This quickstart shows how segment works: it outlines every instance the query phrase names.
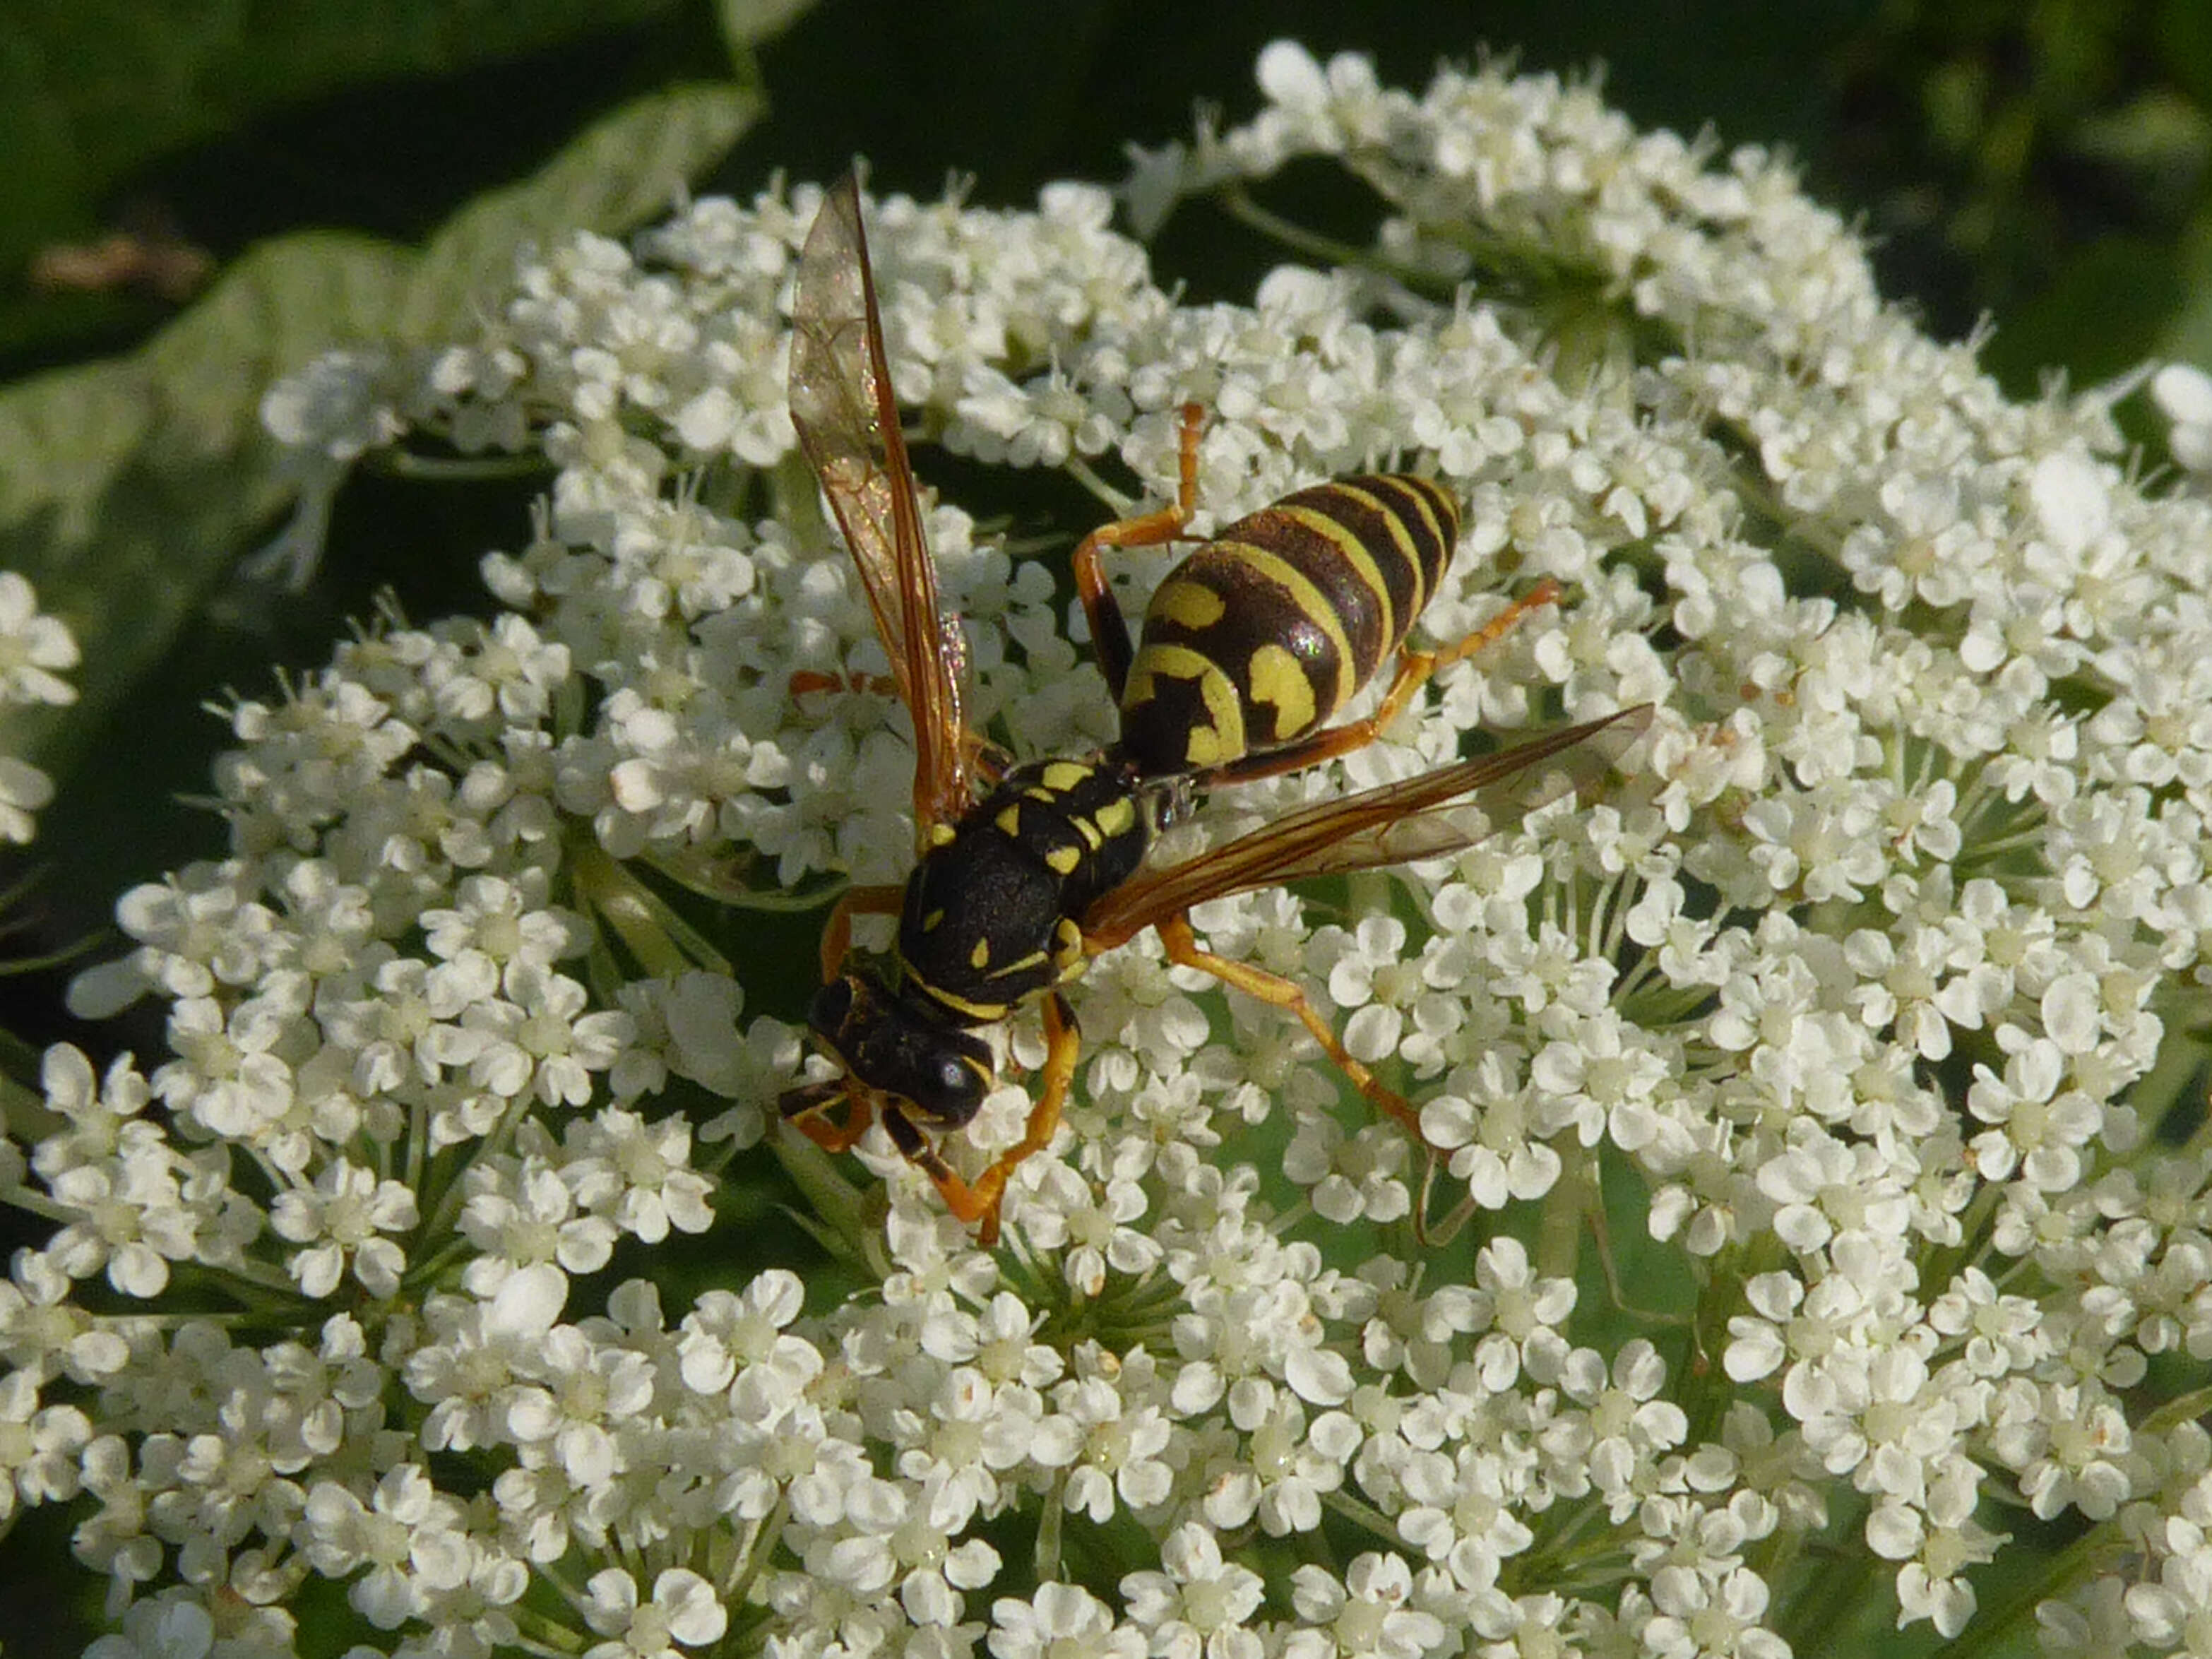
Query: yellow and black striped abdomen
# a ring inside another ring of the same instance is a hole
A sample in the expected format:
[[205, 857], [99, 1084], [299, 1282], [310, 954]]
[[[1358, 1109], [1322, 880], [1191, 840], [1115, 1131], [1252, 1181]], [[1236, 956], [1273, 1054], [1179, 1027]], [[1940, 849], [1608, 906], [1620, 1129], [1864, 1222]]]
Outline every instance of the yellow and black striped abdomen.
[[1301, 490], [1231, 524], [1168, 574], [1151, 600], [1121, 701], [1122, 749], [1148, 776], [1209, 769], [1288, 744], [1328, 724], [1399, 647], [1435, 589], [1457, 541], [1458, 504], [1443, 487], [1425, 478], [1395, 475], [1348, 477]]

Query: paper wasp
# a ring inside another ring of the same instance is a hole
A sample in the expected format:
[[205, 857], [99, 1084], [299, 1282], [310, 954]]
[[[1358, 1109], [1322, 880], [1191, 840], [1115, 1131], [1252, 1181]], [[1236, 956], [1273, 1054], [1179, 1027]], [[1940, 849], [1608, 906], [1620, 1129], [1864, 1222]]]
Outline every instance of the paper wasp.
[[[1121, 713], [1121, 738], [1102, 751], [1001, 768], [963, 720], [960, 641], [944, 620], [888, 368], [854, 179], [850, 174], [826, 197], [802, 249], [795, 290], [788, 397], [801, 446], [847, 539], [915, 734], [917, 864], [904, 885], [848, 888], [828, 920], [810, 1026], [843, 1074], [786, 1092], [780, 1111], [826, 1150], [848, 1150], [878, 1115], [897, 1150], [932, 1179], [950, 1209], [992, 1243], [1008, 1176], [1054, 1137], [1079, 1053], [1079, 1030], [1062, 989], [1095, 955], [1156, 928], [1169, 957], [1295, 1014], [1367, 1099], [1421, 1140], [1417, 1112], [1350, 1054], [1296, 982], [1200, 949], [1187, 912], [1206, 901], [1322, 874], [1359, 871], [1455, 852], [1601, 776], [1650, 722], [1649, 705], [1547, 734], [1512, 749], [1308, 807], [1182, 863], [1145, 867], [1153, 834], [1200, 787], [1256, 779], [1311, 765], [1373, 740], [1437, 668], [1480, 647], [1557, 590], [1547, 582], [1476, 635], [1439, 653], [1413, 651], [1405, 641], [1457, 542], [1458, 504], [1439, 484], [1411, 476], [1348, 477], [1297, 492], [1226, 528], [1169, 572], [1152, 599], [1135, 647], [1103, 572], [1101, 552], [1178, 540], [1195, 507], [1200, 410], [1183, 410], [1177, 505], [1097, 529], [1075, 550], [1073, 568], [1101, 667]], [[1048, 1051], [1024, 1135], [971, 1183], [951, 1167], [927, 1134], [970, 1122], [996, 1081], [993, 1049], [981, 1034], [1031, 1001], [1041, 1002]], [[843, 969], [855, 914], [898, 915], [894, 978]], [[1393, 653], [1400, 666], [1375, 715], [1335, 726], [1330, 722]]]

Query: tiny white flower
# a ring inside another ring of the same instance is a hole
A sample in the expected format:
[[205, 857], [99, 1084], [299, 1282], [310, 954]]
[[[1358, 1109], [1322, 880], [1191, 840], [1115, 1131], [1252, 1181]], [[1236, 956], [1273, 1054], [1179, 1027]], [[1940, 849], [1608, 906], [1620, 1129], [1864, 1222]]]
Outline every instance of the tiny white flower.
[[635, 1580], [622, 1568], [607, 1568], [590, 1577], [581, 1610], [593, 1632], [607, 1638], [586, 1650], [591, 1659], [655, 1659], [678, 1648], [703, 1648], [719, 1640], [727, 1628], [727, 1613], [707, 1581], [689, 1569], [665, 1568], [654, 1577], [651, 1601], [640, 1601]]
[[76, 690], [60, 675], [79, 665], [79, 649], [67, 625], [58, 617], [40, 612], [33, 585], [18, 572], [0, 570], [0, 706], [41, 704], [63, 707], [76, 702]]
[[1353, 1559], [1341, 1583], [1323, 1568], [1308, 1565], [1293, 1572], [1293, 1606], [1305, 1626], [1292, 1632], [1287, 1650], [1304, 1659], [1322, 1659], [1331, 1653], [1349, 1659], [1416, 1659], [1443, 1643], [1445, 1626], [1431, 1613], [1411, 1605], [1414, 1583], [1407, 1563], [1395, 1554], [1368, 1553]]
[[397, 1289], [407, 1260], [399, 1242], [385, 1235], [411, 1231], [419, 1218], [415, 1192], [397, 1181], [380, 1180], [373, 1170], [342, 1160], [331, 1164], [310, 1187], [293, 1187], [279, 1194], [270, 1211], [270, 1225], [277, 1235], [295, 1245], [308, 1246], [291, 1255], [287, 1267], [304, 1294], [319, 1298], [333, 1294], [348, 1269], [373, 1296], [391, 1296]]
[[1260, 1636], [1248, 1623], [1261, 1604], [1266, 1588], [1259, 1573], [1225, 1559], [1213, 1534], [1194, 1522], [1178, 1528], [1161, 1547], [1162, 1572], [1140, 1571], [1123, 1577], [1121, 1589], [1131, 1621], [1151, 1631], [1150, 1651], [1159, 1659], [1257, 1659], [1262, 1650]]
[[1027, 1601], [1003, 1597], [992, 1605], [993, 1626], [986, 1642], [995, 1659], [1139, 1659], [1148, 1650], [1146, 1632], [1136, 1626], [1118, 1624], [1110, 1610], [1086, 1590], [1068, 1583], [1046, 1583]]

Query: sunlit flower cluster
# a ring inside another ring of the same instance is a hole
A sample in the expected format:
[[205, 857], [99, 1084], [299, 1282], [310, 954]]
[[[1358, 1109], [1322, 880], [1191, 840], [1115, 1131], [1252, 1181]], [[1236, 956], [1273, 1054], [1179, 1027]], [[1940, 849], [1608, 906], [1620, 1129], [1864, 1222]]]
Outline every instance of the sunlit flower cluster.
[[2204, 475], [2212, 472], [2212, 375], [2196, 365], [2177, 363], [2163, 366], [2148, 381], [2153, 403], [2169, 423], [2167, 443], [2172, 459], [2201, 483]]
[[[64, 1125], [0, 1172], [57, 1230], [0, 1287], [0, 1507], [76, 1501], [76, 1555], [110, 1584], [117, 1650], [289, 1654], [310, 1579], [337, 1580], [363, 1640], [411, 1659], [522, 1644], [606, 1659], [680, 1651], [963, 1659], [1305, 1659], [1828, 1652], [1836, 1607], [1958, 1635], [2010, 1534], [2054, 1522], [2076, 1541], [2033, 1615], [2055, 1652], [2196, 1652], [2212, 1614], [2212, 1446], [2187, 1393], [2212, 1355], [2212, 1199], [2189, 1030], [2212, 1018], [2212, 507], [2138, 486], [2098, 398], [2017, 403], [1877, 296], [1856, 240], [1771, 159], [1637, 131], [1588, 88], [1485, 68], [1410, 94], [1285, 45], [1264, 55], [1258, 118], [1141, 158], [1127, 195], [1140, 222], [1319, 155], [1356, 172], [1389, 204], [1366, 259], [1273, 272], [1248, 305], [1182, 303], [1092, 187], [1054, 186], [1033, 213], [889, 199], [868, 213], [892, 374], [921, 457], [1060, 472], [1075, 534], [1172, 490], [1177, 408], [1202, 402], [1201, 531], [1324, 477], [1391, 465], [1433, 472], [1464, 497], [1466, 534], [1423, 636], [1459, 640], [1539, 575], [1567, 595], [1440, 680], [1384, 739], [1328, 768], [1213, 793], [1163, 854], [1183, 857], [1291, 805], [1431, 767], [1492, 734], [1653, 702], [1652, 736], [1582, 808], [1562, 801], [1461, 854], [1304, 896], [1266, 890], [1195, 912], [1205, 948], [1306, 986], [1356, 1056], [1419, 1102], [1428, 1150], [1372, 1116], [1295, 1022], [1133, 940], [1074, 988], [1085, 1044], [1066, 1127], [1010, 1187], [1001, 1246], [982, 1249], [878, 1131], [840, 1163], [772, 1122], [777, 1093], [820, 1070], [787, 1019], [813, 969], [761, 943], [769, 906], [906, 871], [912, 750], [866, 607], [795, 449], [783, 388], [793, 267], [819, 190], [700, 202], [631, 247], [580, 236], [530, 264], [480, 336], [436, 354], [336, 359], [270, 400], [308, 477], [409, 436], [543, 452], [556, 477], [528, 538], [484, 562], [497, 619], [380, 627], [275, 699], [240, 702], [216, 777], [231, 854], [124, 897], [131, 953], [79, 981], [85, 1010], [160, 999], [169, 1050], [149, 1066], [50, 1053], [46, 1102]], [[962, 618], [974, 722], [1019, 757], [1084, 751], [1112, 737], [1112, 709], [1049, 556], [978, 528], [993, 502], [934, 501], [927, 515], [947, 608]], [[969, 1171], [1019, 1139], [1041, 1036], [1022, 1018], [1001, 1087], [945, 1154]], [[715, 1200], [743, 1186], [799, 1216], [717, 1254]], [[1169, 560], [1134, 554], [1114, 570], [1133, 612]]]

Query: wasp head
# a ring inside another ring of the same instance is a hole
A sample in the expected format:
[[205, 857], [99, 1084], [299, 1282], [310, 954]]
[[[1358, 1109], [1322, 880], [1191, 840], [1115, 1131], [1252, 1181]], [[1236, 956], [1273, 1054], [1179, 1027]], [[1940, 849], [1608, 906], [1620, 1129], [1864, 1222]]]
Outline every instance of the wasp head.
[[866, 977], [848, 973], [823, 987], [811, 1004], [808, 1019], [816, 1037], [846, 1067], [853, 1084], [885, 1097], [918, 1121], [937, 1127], [958, 1127], [971, 1121], [995, 1083], [994, 1060], [989, 1045], [970, 1032], [946, 1025], [924, 1006], [890, 994]]

